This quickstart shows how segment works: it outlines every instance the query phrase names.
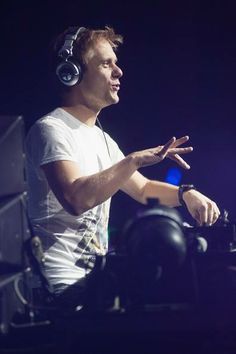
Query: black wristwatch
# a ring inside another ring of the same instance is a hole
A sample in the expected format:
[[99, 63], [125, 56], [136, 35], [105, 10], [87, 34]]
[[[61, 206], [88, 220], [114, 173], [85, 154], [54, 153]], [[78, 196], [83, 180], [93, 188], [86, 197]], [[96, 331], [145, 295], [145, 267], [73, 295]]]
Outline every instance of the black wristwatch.
[[191, 190], [196, 190], [196, 189], [194, 185], [190, 185], [185, 184], [181, 185], [180, 184], [178, 191], [178, 195], [179, 203], [183, 206], [185, 206], [185, 203], [183, 198], [183, 194], [188, 191]]

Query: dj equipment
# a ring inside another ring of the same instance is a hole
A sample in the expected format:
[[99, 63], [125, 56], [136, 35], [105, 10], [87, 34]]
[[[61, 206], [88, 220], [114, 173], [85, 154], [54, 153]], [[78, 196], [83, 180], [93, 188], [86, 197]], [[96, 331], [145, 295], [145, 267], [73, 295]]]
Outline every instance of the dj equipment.
[[25, 289], [24, 276], [23, 272], [15, 272], [11, 274], [1, 275], [0, 278], [0, 334], [5, 334], [9, 332], [9, 327], [17, 323], [19, 317], [24, 316], [26, 311], [24, 304], [20, 301], [16, 291], [16, 288], [21, 290], [19, 290], [21, 294], [25, 294]]
[[63, 45], [58, 52], [58, 58], [59, 62], [56, 69], [56, 74], [59, 79], [61, 83], [67, 86], [72, 86], [76, 84], [79, 84], [82, 79], [83, 75], [83, 67], [82, 63], [80, 63], [78, 58], [75, 58], [74, 53], [74, 43], [78, 40], [80, 36], [87, 28], [81, 27], [70, 27], [66, 33], [65, 40]]
[[0, 274], [13, 273], [11, 272], [23, 270], [25, 262], [24, 257], [24, 243], [29, 237], [29, 233], [25, 211], [25, 194], [23, 193], [12, 197], [5, 198], [0, 201], [0, 268], [1, 266]]
[[134, 218], [128, 222], [123, 233], [123, 246], [125, 246], [127, 253], [130, 259], [135, 262], [140, 262], [140, 258], [146, 265], [150, 262], [162, 267], [166, 270], [171, 268], [174, 269], [182, 265], [186, 257], [187, 247], [186, 241], [183, 230], [183, 222], [181, 216], [176, 209], [171, 208], [164, 206], [160, 206], [157, 204], [138, 213], [135, 218]]
[[[177, 210], [155, 204], [139, 212], [125, 227], [117, 250], [104, 256], [97, 256], [94, 269], [87, 278], [85, 293], [85, 300], [81, 309], [76, 311], [63, 308], [65, 301], [45, 315], [51, 318], [56, 318], [55, 322], [60, 334], [54, 336], [59, 353], [64, 345], [64, 353], [69, 352], [79, 344], [79, 348], [85, 353], [98, 352], [109, 353], [122, 351], [132, 353], [156, 353], [157, 349], [164, 353], [185, 353], [209, 351], [209, 343], [214, 343], [209, 352], [215, 352], [219, 345], [220, 330], [231, 333], [234, 340], [235, 328], [236, 308], [235, 304], [236, 292], [235, 278], [236, 264], [235, 241], [235, 225], [224, 220], [215, 226], [198, 228], [185, 226]], [[3, 323], [14, 323], [13, 302], [9, 302], [9, 310], [4, 313], [5, 305], [0, 308], [0, 318], [5, 315]], [[44, 262], [38, 238], [33, 239], [33, 249], [39, 262]], [[8, 293], [15, 297], [14, 286], [16, 279], [12, 283]], [[44, 332], [40, 335], [37, 327], [36, 343], [40, 337], [44, 341]], [[207, 242], [207, 247], [199, 248], [199, 240]], [[29, 341], [29, 334], [25, 332], [25, 342]], [[7, 296], [5, 291], [2, 301], [6, 301]], [[46, 309], [41, 306], [44, 318]], [[90, 340], [93, 335], [94, 340]]]
[[25, 189], [24, 162], [24, 150], [23, 146], [24, 128], [23, 116], [0, 116], [0, 149], [1, 153], [0, 164], [1, 171], [0, 176], [0, 198], [6, 196], [13, 195], [18, 193], [22, 193]]
[[185, 227], [184, 232], [188, 241], [189, 245], [192, 246], [196, 244], [196, 240], [200, 239], [204, 239], [207, 243], [207, 254], [227, 252], [233, 252], [236, 248], [236, 228], [235, 224], [228, 221], [224, 222], [221, 218], [216, 224], [210, 227], [209, 226], [193, 227]]
[[89, 278], [85, 306], [90, 309], [95, 310], [122, 309], [126, 311], [162, 306], [190, 306], [199, 306], [203, 308], [211, 303], [223, 306], [226, 298], [227, 306], [235, 304], [236, 290], [236, 229], [234, 224], [220, 220], [216, 226], [206, 227], [185, 227], [180, 215], [176, 209], [154, 204], [139, 212], [125, 227], [116, 251], [104, 256], [97, 256], [94, 270]]
[[[1, 152], [0, 163], [1, 172], [0, 177], [0, 333], [6, 333], [15, 314], [24, 314], [25, 308], [17, 296], [15, 289], [24, 277], [24, 271], [26, 267], [26, 259], [24, 249], [24, 243], [29, 237], [29, 232], [25, 209], [26, 197], [25, 185], [24, 162], [25, 158], [24, 151], [24, 122], [22, 116], [2, 116], [0, 119], [0, 148]], [[24, 288], [20, 290], [24, 295]]]

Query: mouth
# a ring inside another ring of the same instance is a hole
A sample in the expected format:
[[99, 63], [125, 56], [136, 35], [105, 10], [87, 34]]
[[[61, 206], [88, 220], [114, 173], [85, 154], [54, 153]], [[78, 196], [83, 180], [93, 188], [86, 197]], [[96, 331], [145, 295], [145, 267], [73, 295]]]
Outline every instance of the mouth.
[[120, 88], [120, 84], [115, 84], [111, 85], [112, 90], [117, 92], [117, 90], [118, 92]]

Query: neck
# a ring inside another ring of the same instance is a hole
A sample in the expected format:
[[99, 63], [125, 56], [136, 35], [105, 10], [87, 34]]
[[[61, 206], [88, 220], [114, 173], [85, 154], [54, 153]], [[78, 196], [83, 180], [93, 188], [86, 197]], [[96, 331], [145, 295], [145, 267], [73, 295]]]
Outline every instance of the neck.
[[85, 124], [89, 126], [94, 126], [96, 122], [97, 117], [100, 111], [97, 107], [94, 107], [88, 104], [88, 102], [80, 96], [81, 97], [75, 97], [71, 95], [67, 97], [64, 97], [61, 107], [66, 111]]
[[70, 106], [72, 105], [62, 105], [62, 108], [69, 113], [74, 117], [85, 124], [92, 127], [93, 126], [94, 126], [96, 122], [97, 116], [99, 112], [96, 113], [87, 107], [81, 104]]

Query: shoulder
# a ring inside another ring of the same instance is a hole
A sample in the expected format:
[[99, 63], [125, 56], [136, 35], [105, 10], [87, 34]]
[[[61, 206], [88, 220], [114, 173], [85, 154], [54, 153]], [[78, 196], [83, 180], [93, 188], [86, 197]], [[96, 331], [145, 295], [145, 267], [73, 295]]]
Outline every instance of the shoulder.
[[52, 126], [59, 127], [65, 127], [67, 126], [66, 115], [63, 114], [63, 110], [59, 109], [61, 108], [56, 108], [56, 109], [45, 115], [36, 121], [34, 125], [36, 128], [41, 129], [44, 127]]
[[60, 108], [57, 108], [38, 119], [31, 127], [27, 135], [27, 140], [34, 136], [49, 135], [58, 132], [60, 133], [60, 131], [64, 133], [69, 129], [68, 125], [66, 123], [66, 117], [63, 117], [63, 113], [61, 112]]

